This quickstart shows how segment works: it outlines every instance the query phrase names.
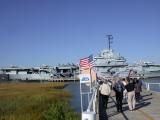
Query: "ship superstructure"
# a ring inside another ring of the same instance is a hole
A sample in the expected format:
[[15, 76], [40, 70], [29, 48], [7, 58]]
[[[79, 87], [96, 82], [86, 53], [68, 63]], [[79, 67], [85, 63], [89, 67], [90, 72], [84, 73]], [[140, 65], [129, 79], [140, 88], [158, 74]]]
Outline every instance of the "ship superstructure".
[[128, 65], [125, 58], [119, 54], [113, 51], [113, 49], [111, 49], [111, 45], [112, 41], [111, 40], [113, 39], [112, 35], [107, 35], [108, 39], [108, 48], [103, 50], [96, 56], [94, 58], [95, 69], [96, 69], [98, 75], [103, 76], [114, 76], [127, 77], [130, 72], [131, 71], [132, 71], [130, 75], [133, 77], [148, 78], [153, 77], [160, 77], [160, 64], [156, 64], [152, 62], [145, 62], [141, 61], [135, 64], [132, 64]]
[[114, 38], [110, 35], [108, 35], [109, 46], [108, 49], [106, 49], [102, 50], [96, 57], [94, 57], [95, 62], [94, 60], [94, 66], [98, 74], [113, 75], [118, 72], [119, 72], [119, 68], [122, 68], [129, 65], [126, 63], [126, 59], [119, 54], [115, 53], [113, 50], [112, 48], [111, 50], [111, 42], [112, 44], [111, 39]]

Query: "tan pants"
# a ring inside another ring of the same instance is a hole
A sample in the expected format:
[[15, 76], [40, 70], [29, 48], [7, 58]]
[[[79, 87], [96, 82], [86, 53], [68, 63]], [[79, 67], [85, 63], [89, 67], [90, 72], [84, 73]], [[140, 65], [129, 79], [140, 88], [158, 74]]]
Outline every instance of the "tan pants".
[[130, 91], [132, 92], [128, 92], [128, 102], [129, 110], [134, 110], [135, 108], [135, 91]]

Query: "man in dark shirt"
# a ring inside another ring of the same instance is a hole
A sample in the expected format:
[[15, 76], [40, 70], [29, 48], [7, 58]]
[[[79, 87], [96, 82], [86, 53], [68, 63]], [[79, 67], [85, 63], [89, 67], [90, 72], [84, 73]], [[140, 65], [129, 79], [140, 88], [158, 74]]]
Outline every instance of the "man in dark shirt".
[[128, 95], [128, 102], [129, 110], [132, 111], [135, 109], [135, 93], [134, 88], [135, 90], [135, 85], [132, 79], [128, 78], [127, 77], [128, 83], [125, 87], [127, 91]]

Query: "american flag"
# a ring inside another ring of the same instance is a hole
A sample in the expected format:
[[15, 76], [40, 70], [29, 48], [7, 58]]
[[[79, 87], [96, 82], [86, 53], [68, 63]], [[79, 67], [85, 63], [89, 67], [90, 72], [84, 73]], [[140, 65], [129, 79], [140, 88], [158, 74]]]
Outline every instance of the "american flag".
[[94, 64], [93, 59], [93, 55], [91, 55], [85, 58], [80, 59], [80, 68], [89, 68], [93, 67]]

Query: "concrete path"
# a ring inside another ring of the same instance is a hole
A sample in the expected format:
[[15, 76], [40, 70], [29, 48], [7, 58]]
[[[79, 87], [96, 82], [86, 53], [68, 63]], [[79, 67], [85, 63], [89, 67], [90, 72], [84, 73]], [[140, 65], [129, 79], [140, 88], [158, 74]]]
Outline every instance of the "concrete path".
[[[104, 109], [101, 104], [101, 101], [99, 100], [100, 103], [99, 104], [100, 111], [99, 112], [99, 120], [160, 120], [160, 93], [154, 93], [148, 92], [144, 90], [143, 89], [142, 95], [143, 97], [141, 101], [136, 103], [136, 110], [132, 111], [129, 111], [128, 106], [128, 104], [126, 103], [123, 104], [123, 111], [125, 112], [119, 113], [117, 112], [116, 108], [114, 92], [112, 93], [110, 98], [109, 99], [108, 108], [105, 113], [103, 110]], [[107, 117], [105, 116], [106, 114], [107, 116]]]

